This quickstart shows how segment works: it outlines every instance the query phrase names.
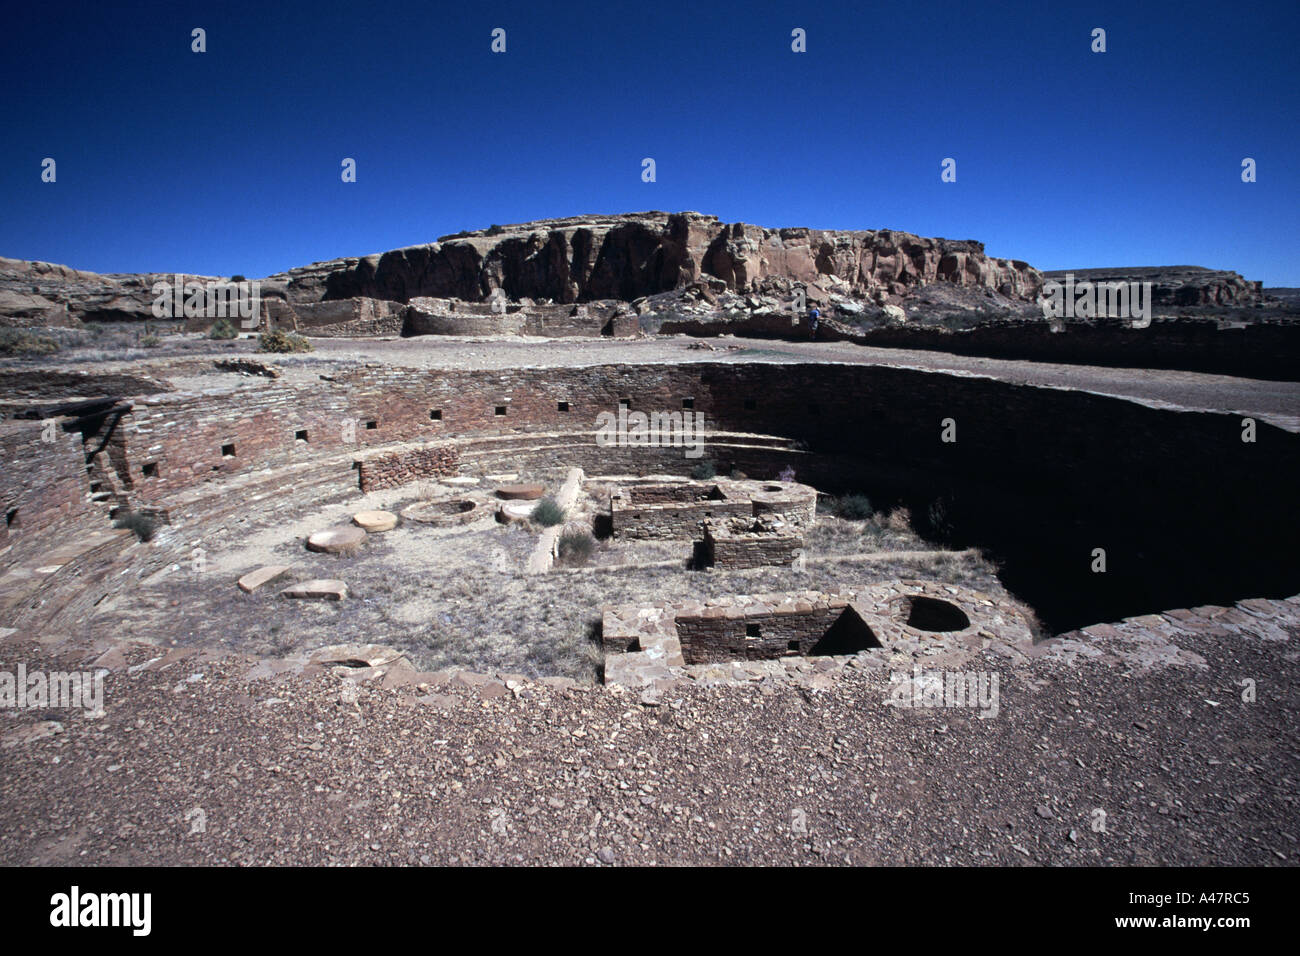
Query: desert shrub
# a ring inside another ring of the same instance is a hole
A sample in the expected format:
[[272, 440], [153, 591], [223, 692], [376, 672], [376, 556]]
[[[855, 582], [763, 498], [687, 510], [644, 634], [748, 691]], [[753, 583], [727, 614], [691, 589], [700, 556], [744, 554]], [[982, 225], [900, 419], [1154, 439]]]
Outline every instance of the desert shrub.
[[150, 334], [144, 336], [140, 341], [140, 346], [146, 348], [153, 348], [158, 347], [161, 343], [161, 339], [158, 335], [150, 333]]
[[241, 283], [247, 281], [244, 275], [233, 275], [230, 281], [233, 283]]
[[698, 480], [708, 480], [716, 477], [716, 467], [710, 460], [704, 460], [695, 465], [691, 472], [691, 478]]
[[866, 496], [858, 494], [849, 494], [836, 499], [832, 510], [839, 517], [846, 520], [858, 521], [865, 520], [871, 517], [874, 511], [869, 500]]
[[792, 466], [787, 466], [778, 473], [777, 480], [781, 482], [791, 482], [795, 481], [796, 473]]
[[949, 502], [942, 498], [938, 498], [929, 507], [927, 517], [930, 530], [935, 537], [944, 540], [951, 538], [954, 529], [951, 518]]
[[284, 353], [307, 352], [315, 350], [310, 342], [302, 336], [296, 333], [289, 333], [277, 329], [262, 334], [259, 338], [259, 351], [265, 352]]
[[540, 500], [531, 518], [534, 522], [545, 527], [549, 527], [560, 524], [565, 518], [564, 511], [553, 498], [549, 496]]
[[46, 354], [58, 351], [60, 346], [56, 340], [47, 336], [36, 335], [26, 330], [11, 328], [0, 328], [0, 354], [14, 355], [19, 354]]
[[729, 472], [729, 477], [734, 480], [740, 481], [745, 480], [748, 478], [747, 474], [739, 469], [734, 468]]
[[563, 533], [560, 537], [557, 544], [557, 553], [561, 563], [572, 566], [585, 565], [590, 559], [596, 547], [596, 541], [590, 533], [579, 530], [570, 530]]
[[235, 325], [225, 318], [220, 318], [213, 324], [208, 333], [208, 338], [215, 340], [228, 340], [237, 338], [239, 333]]
[[905, 507], [897, 507], [890, 512], [886, 520], [886, 524], [889, 529], [895, 531], [906, 532], [911, 530], [911, 517], [910, 510]]
[[138, 512], [126, 512], [120, 514], [114, 521], [114, 528], [127, 528], [134, 531], [140, 541], [147, 542], [151, 540], [156, 533], [159, 523], [157, 519], [149, 515]]

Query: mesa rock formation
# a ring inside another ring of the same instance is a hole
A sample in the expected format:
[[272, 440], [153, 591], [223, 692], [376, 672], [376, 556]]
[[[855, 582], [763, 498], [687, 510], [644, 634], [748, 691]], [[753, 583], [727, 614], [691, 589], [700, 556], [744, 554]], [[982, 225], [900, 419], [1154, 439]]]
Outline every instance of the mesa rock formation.
[[[416, 298], [481, 303], [503, 294], [509, 300], [561, 305], [632, 300], [681, 288], [715, 276], [726, 290], [743, 293], [768, 290], [773, 279], [803, 284], [814, 302], [829, 293], [881, 298], [935, 283], [985, 289], [1025, 302], [1035, 301], [1042, 286], [1041, 274], [1023, 261], [987, 257], [980, 241], [925, 238], [897, 230], [849, 231], [796, 228], [775, 229], [741, 223], [727, 224], [708, 214], [649, 212], [610, 216], [583, 216], [545, 220], [445, 236], [437, 241], [368, 256], [322, 261], [262, 279], [261, 293], [274, 319], [298, 319], [318, 327], [345, 324], [385, 332], [400, 324], [404, 306]], [[16, 325], [76, 325], [83, 321], [124, 321], [152, 319], [153, 283], [174, 279], [170, 274], [97, 274], [54, 264], [0, 258], [0, 321]], [[218, 278], [189, 276], [191, 280], [216, 282]]]
[[1041, 274], [1023, 261], [987, 257], [982, 243], [971, 240], [930, 239], [895, 231], [848, 231], [799, 228], [773, 229], [741, 223], [725, 224], [716, 217], [693, 212], [670, 213], [655, 211], [613, 216], [582, 216], [538, 221], [442, 237], [439, 241], [369, 256], [318, 263], [270, 278], [284, 282], [290, 303], [360, 297], [406, 302], [419, 295], [481, 302], [499, 288], [510, 298], [548, 299], [561, 303], [610, 299], [631, 300], [682, 287], [706, 274], [722, 279], [731, 291], [758, 291], [766, 277], [787, 278], [829, 290], [833, 285], [865, 296], [881, 288], [894, 295], [933, 281], [980, 286], [1032, 302], [1041, 288]]
[[1261, 282], [1247, 280], [1236, 272], [1215, 270], [1194, 266], [1167, 266], [1163, 267], [1098, 268], [1051, 271], [1041, 273], [1046, 280], [1064, 281], [1068, 273], [1077, 281], [1104, 282], [1152, 282], [1153, 305], [1172, 307], [1212, 306], [1250, 306], [1262, 303], [1265, 299]]

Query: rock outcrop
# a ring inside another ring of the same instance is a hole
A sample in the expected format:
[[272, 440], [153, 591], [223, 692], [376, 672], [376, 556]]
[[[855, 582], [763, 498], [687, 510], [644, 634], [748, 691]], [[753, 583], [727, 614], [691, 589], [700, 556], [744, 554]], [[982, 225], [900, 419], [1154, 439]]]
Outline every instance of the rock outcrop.
[[[143, 321], [153, 318], [153, 285], [159, 281], [172, 283], [172, 274], [99, 274], [44, 262], [18, 260], [0, 257], [0, 325], [76, 326], [83, 322]], [[193, 280], [203, 282], [221, 281], [215, 277], [189, 276]]]
[[442, 297], [481, 302], [500, 289], [511, 299], [528, 298], [566, 303], [607, 299], [630, 300], [679, 288], [707, 274], [721, 279], [732, 291], [755, 291], [763, 279], [780, 276], [826, 290], [829, 283], [863, 296], [881, 290], [897, 296], [932, 281], [984, 287], [1031, 302], [1043, 284], [1040, 273], [1022, 261], [987, 257], [982, 244], [972, 240], [929, 239], [898, 231], [832, 231], [803, 228], [772, 229], [740, 223], [724, 224], [715, 217], [692, 212], [671, 214], [655, 211], [614, 216], [584, 216], [539, 221], [447, 236], [434, 243], [403, 248], [377, 255], [321, 262], [272, 277], [285, 285], [288, 300], [294, 303], [360, 297], [406, 302], [416, 297]]
[[1194, 266], [1104, 268], [1051, 271], [1042, 273], [1045, 280], [1065, 281], [1067, 274], [1073, 274], [1076, 281], [1105, 282], [1152, 282], [1152, 305], [1170, 307], [1222, 306], [1249, 306], [1262, 303], [1265, 299], [1261, 282], [1247, 280], [1236, 272], [1215, 270]]

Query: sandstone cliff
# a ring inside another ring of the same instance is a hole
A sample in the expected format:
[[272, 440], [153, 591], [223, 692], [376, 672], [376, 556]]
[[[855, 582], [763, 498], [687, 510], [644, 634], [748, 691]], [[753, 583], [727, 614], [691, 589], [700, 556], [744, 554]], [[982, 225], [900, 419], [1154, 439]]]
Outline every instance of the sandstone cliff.
[[585, 216], [539, 221], [447, 236], [436, 242], [370, 256], [318, 263], [270, 277], [285, 284], [290, 302], [363, 297], [405, 302], [418, 295], [481, 301], [500, 288], [512, 299], [528, 298], [566, 303], [610, 299], [632, 300], [681, 287], [704, 274], [720, 277], [732, 291], [755, 291], [766, 277], [788, 278], [824, 290], [829, 283], [851, 293], [905, 295], [910, 289], [937, 281], [981, 287], [1032, 302], [1041, 288], [1042, 276], [1025, 262], [986, 257], [981, 243], [971, 240], [930, 239], [895, 231], [831, 231], [802, 228], [772, 229], [740, 223], [724, 224], [715, 217], [692, 212], [672, 214], [657, 211], [613, 216]]
[[1104, 282], [1152, 282], [1153, 305], [1172, 307], [1211, 306], [1248, 306], [1262, 303], [1265, 299], [1261, 282], [1246, 280], [1237, 272], [1213, 270], [1194, 266], [1166, 266], [1162, 267], [1098, 268], [1043, 272], [1044, 279], [1063, 281], [1069, 271], [1077, 281]]

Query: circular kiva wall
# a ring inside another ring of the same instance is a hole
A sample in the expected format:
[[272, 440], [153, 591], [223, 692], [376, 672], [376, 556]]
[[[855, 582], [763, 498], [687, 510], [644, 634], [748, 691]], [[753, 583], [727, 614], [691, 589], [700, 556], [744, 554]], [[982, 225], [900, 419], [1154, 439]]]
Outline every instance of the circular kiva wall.
[[[0, 430], [2, 547], [35, 548], [55, 523], [103, 528], [109, 508], [154, 509], [180, 524], [222, 517], [246, 495], [323, 495], [359, 486], [357, 459], [391, 449], [401, 460], [389, 473], [389, 487], [449, 473], [581, 466], [589, 475], [690, 473], [703, 461], [765, 481], [786, 467], [823, 492], [864, 492], [880, 505], [907, 503], [922, 533], [951, 545], [989, 547], [1003, 564], [1003, 583], [1034, 606], [1053, 631], [1159, 610], [1297, 590], [1293, 545], [1300, 532], [1292, 485], [1300, 466], [1300, 436], [1260, 421], [1257, 442], [1243, 449], [1238, 416], [1158, 409], [1090, 393], [866, 364], [695, 363], [474, 370], [352, 366], [308, 358], [323, 368], [320, 376], [221, 382], [211, 389], [144, 394], [120, 378], [89, 376], [69, 388], [69, 398], [107, 392], [103, 414], [58, 413], [56, 442], [41, 438], [57, 375], [13, 383], [10, 394], [40, 396], [27, 421], [19, 408]], [[626, 429], [598, 442], [599, 416], [674, 415], [683, 430], [703, 420], [698, 445], [640, 443]], [[1107, 573], [1092, 573], [1093, 550], [1107, 551]], [[238, 479], [240, 494], [221, 494], [223, 482]], [[943, 500], [942, 521], [930, 521], [933, 503]], [[1189, 525], [1188, 513], [1208, 518]]]

